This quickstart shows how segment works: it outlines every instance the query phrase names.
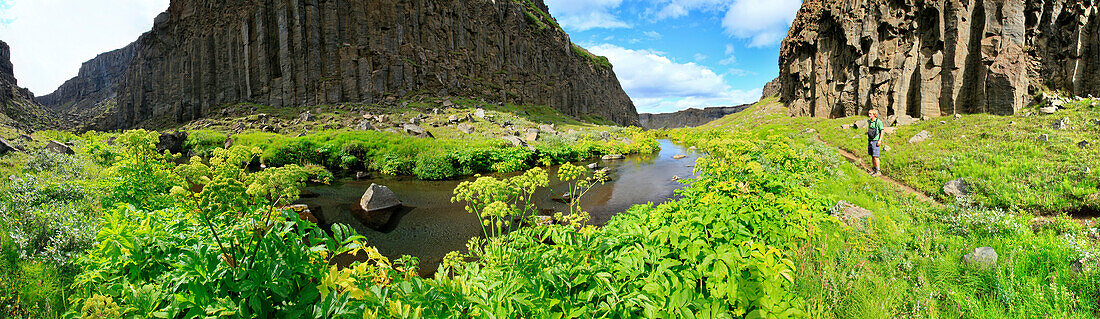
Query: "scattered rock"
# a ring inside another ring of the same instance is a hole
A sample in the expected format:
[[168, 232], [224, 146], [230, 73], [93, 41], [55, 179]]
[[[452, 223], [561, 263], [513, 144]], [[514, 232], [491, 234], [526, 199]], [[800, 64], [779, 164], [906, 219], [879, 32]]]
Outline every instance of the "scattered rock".
[[851, 124], [843, 124], [842, 126], [841, 124], [841, 129], [846, 130], [853, 128]]
[[1090, 142], [1087, 141], [1087, 140], [1083, 140], [1076, 144], [1080, 148], [1086, 148], [1090, 147]]
[[845, 201], [841, 200], [833, 208], [831, 213], [836, 218], [848, 226], [860, 228], [867, 226], [869, 223], [869, 219], [874, 216], [873, 212]]
[[896, 134], [897, 127], [885, 127], [884, 129], [883, 127], [882, 133], [888, 135], [892, 135]]
[[51, 140], [46, 146], [46, 150], [61, 154], [72, 155], [76, 153], [68, 146], [59, 142]]
[[882, 150], [886, 152], [890, 152], [892, 149], [888, 144], [887, 145], [883, 145]]
[[679, 155], [674, 155], [672, 158], [676, 160], [682, 159], [687, 157], [688, 156], [681, 154], [677, 154]]
[[1039, 113], [1042, 114], [1051, 115], [1049, 114], [1054, 114], [1057, 112], [1058, 108], [1053, 106], [1048, 106], [1050, 107], [1043, 107], [1039, 109]]
[[513, 147], [524, 147], [528, 145], [521, 139], [519, 137], [508, 135], [501, 138], [511, 143]]
[[602, 160], [621, 160], [625, 159], [625, 156], [621, 154], [609, 154], [601, 157]]
[[817, 131], [814, 129], [810, 128], [802, 131], [803, 134], [815, 134]]
[[232, 147], [234, 143], [234, 139], [230, 138], [227, 137], [227, 138], [224, 144], [223, 143], [223, 148], [228, 149]]
[[869, 125], [867, 121], [865, 120], [858, 120], [853, 123], [853, 126], [857, 129], [866, 129]]
[[418, 117], [414, 117], [409, 120], [409, 124], [418, 125], [421, 123], [420, 118]]
[[681, 179], [678, 175], [674, 175], [671, 180], [671, 181], [675, 182], [676, 181], [682, 180]]
[[893, 127], [911, 125], [917, 123], [919, 119], [911, 117], [907, 115], [900, 115], [895, 118], [893, 123], [888, 123], [888, 126], [895, 126]]
[[552, 134], [556, 134], [555, 125], [551, 124], [543, 124], [538, 126], [538, 130], [545, 133]]
[[479, 108], [475, 110], [474, 115], [475, 116], [478, 118], [484, 119], [486, 115], [485, 109]]
[[421, 136], [426, 134], [426, 132], [423, 128], [418, 125], [414, 124], [405, 124], [401, 127], [405, 133], [414, 135]]
[[375, 127], [371, 124], [369, 120], [365, 119], [361, 120], [360, 121], [356, 128], [357, 130], [364, 131], [375, 130]]
[[367, 212], [371, 212], [396, 207], [402, 205], [401, 201], [397, 197], [388, 187], [372, 183], [365, 192], [360, 201], [360, 207]]
[[955, 114], [954, 117], [956, 119], [961, 119], [962, 117], [962, 115], [960, 114]]
[[968, 265], [983, 269], [990, 269], [995, 267], [998, 256], [995, 250], [990, 247], [981, 247], [974, 249], [973, 253], [966, 254], [963, 258], [964, 262]]
[[1040, 134], [1037, 139], [1038, 141], [1043, 142], [1049, 142], [1049, 135], [1047, 134]]
[[961, 178], [948, 182], [943, 186], [943, 191], [948, 195], [957, 197], [964, 196], [969, 194], [969, 185]]
[[466, 123], [460, 123], [457, 127], [458, 130], [466, 134], [472, 134], [475, 132], [475, 128], [471, 125]]
[[910, 139], [909, 138], [909, 143], [921, 143], [932, 137], [931, 133], [930, 132], [925, 130], [920, 132], [915, 135]]
[[355, 174], [355, 179], [357, 180], [361, 180], [369, 178], [369, 174], [361, 171], [357, 171]]
[[591, 163], [585, 166], [589, 169], [597, 169], [599, 167], [598, 164], [599, 163]]
[[302, 113], [301, 113], [299, 117], [299, 121], [304, 122], [310, 122], [315, 120], [315, 116], [309, 111], [308, 110]]
[[539, 137], [539, 130], [537, 129], [528, 129], [524, 135], [524, 139], [528, 142], [532, 142], [536, 141]]
[[1065, 119], [1058, 119], [1060, 120], [1056, 120], [1052, 125], [1052, 128], [1056, 130], [1064, 130], [1068, 128], [1067, 120]]
[[0, 139], [0, 155], [3, 155], [11, 152], [15, 152], [20, 151], [20, 149], [12, 145], [7, 141], [1, 138]]
[[445, 100], [442, 102], [442, 106], [446, 108], [453, 107], [454, 105], [454, 103], [449, 100]]
[[186, 141], [188, 137], [188, 133], [184, 131], [176, 131], [178, 132], [166, 133], [161, 133], [157, 145], [157, 151], [161, 153], [167, 151], [175, 154], [179, 154], [183, 152], [185, 147]]
[[948, 123], [945, 121], [942, 121], [938, 122], [942, 125], [944, 125]]

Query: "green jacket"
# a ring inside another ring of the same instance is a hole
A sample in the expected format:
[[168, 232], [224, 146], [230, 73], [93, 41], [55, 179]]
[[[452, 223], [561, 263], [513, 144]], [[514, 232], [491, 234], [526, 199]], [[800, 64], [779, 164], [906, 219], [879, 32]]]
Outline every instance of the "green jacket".
[[882, 132], [884, 128], [884, 126], [883, 122], [879, 119], [869, 119], [868, 122], [869, 129], [872, 128], [877, 128], [877, 135], [872, 138], [868, 141], [880, 141], [882, 136]]

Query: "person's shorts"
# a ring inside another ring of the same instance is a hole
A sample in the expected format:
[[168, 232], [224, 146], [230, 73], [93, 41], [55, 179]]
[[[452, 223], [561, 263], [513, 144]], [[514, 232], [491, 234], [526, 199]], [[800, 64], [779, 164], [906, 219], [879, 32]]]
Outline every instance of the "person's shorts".
[[880, 157], [880, 148], [877, 142], [879, 141], [869, 141], [868, 144], [868, 154], [873, 157]]

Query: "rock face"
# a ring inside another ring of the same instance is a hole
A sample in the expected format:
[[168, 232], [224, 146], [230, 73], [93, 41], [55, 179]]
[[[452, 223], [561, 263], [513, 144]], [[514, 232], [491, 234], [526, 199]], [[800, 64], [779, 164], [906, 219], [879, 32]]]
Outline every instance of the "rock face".
[[9, 45], [0, 40], [0, 124], [21, 128], [58, 128], [55, 116], [47, 109], [40, 105], [29, 90], [19, 87], [14, 74], [14, 67], [10, 60], [11, 55]]
[[742, 106], [722, 107], [709, 107], [702, 109], [691, 108], [672, 113], [663, 113], [655, 114], [645, 113], [639, 114], [639, 121], [642, 127], [648, 129], [692, 127], [700, 126], [730, 114], [737, 113], [747, 108], [750, 105], [740, 105]]
[[363, 211], [372, 212], [396, 207], [402, 205], [401, 201], [397, 197], [395, 193], [385, 186], [374, 184], [372, 183], [369, 188], [365, 192], [360, 201], [360, 206]]
[[764, 87], [763, 86], [761, 100], [768, 99], [766, 98], [777, 96], [781, 93], [782, 86], [779, 78], [778, 77], [767, 83]]
[[115, 100], [119, 83], [122, 78], [134, 55], [136, 43], [132, 43], [124, 48], [101, 54], [95, 58], [84, 63], [80, 69], [77, 76], [65, 82], [54, 93], [38, 97], [38, 101], [56, 113], [71, 114], [78, 118], [92, 118], [96, 116], [95, 112], [103, 110], [111, 105]]
[[134, 128], [147, 121], [185, 122], [203, 117], [217, 107], [246, 102], [282, 107], [294, 107], [351, 102], [375, 103], [412, 94], [443, 96], [470, 96], [500, 102], [548, 105], [570, 115], [595, 115], [623, 124], [637, 124], [637, 112], [606, 61], [573, 44], [548, 13], [542, 0], [524, 1], [458, 0], [356, 0], [336, 1], [314, 0], [172, 0], [168, 11], [156, 18], [153, 29], [115, 57], [120, 62], [127, 52], [133, 55], [120, 78], [87, 79], [107, 72], [88, 72], [71, 81], [74, 87], [103, 87], [94, 94], [69, 94], [70, 90], [49, 95], [50, 106], [87, 106], [82, 100], [103, 95], [110, 101], [110, 83], [114, 83], [114, 101], [98, 102], [111, 107], [91, 121], [94, 129]]
[[806, 0], [781, 47], [780, 62], [781, 101], [788, 105], [790, 115], [834, 118], [867, 113], [872, 108], [885, 115], [905, 114], [916, 117], [972, 113], [1013, 114], [1028, 104], [1029, 84], [1038, 84], [1080, 96], [1100, 94], [1100, 38], [1095, 36], [1100, 29], [1099, 7], [1095, 2], [1059, 0], [915, 0], [911, 1], [869, 0], [840, 1]]

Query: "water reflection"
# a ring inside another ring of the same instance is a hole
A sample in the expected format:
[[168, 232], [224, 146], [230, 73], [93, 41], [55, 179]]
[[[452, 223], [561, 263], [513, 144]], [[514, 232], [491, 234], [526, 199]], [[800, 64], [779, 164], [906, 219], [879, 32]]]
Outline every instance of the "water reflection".
[[[334, 223], [343, 223], [351, 226], [368, 239], [368, 244], [375, 246], [384, 254], [392, 258], [402, 255], [419, 256], [421, 263], [421, 275], [431, 275], [448, 251], [465, 250], [465, 243], [472, 237], [482, 235], [476, 216], [465, 212], [463, 204], [450, 202], [453, 189], [463, 180], [447, 181], [422, 181], [406, 177], [383, 177], [376, 179], [338, 182], [331, 185], [309, 187], [305, 190], [317, 195], [301, 199], [300, 203], [309, 205], [325, 228]], [[624, 160], [608, 161], [596, 160], [586, 161], [578, 164], [598, 163], [600, 167], [609, 167], [611, 180], [605, 184], [595, 186], [582, 200], [582, 207], [592, 215], [591, 224], [604, 225], [612, 216], [637, 204], [660, 203], [673, 198], [675, 190], [684, 185], [672, 180], [674, 176], [691, 179], [696, 154], [666, 140], [660, 140], [661, 151], [653, 154], [629, 156]], [[404, 202], [405, 208], [392, 211], [376, 218], [358, 218], [350, 212], [357, 210], [360, 198], [372, 182], [387, 186]], [[557, 167], [550, 167], [551, 188], [537, 192], [534, 202], [542, 211], [565, 211], [567, 206], [552, 199], [567, 192], [568, 186], [556, 179]], [[686, 154], [686, 158], [675, 160], [673, 155]], [[512, 176], [516, 174], [504, 174], [499, 177]]]

